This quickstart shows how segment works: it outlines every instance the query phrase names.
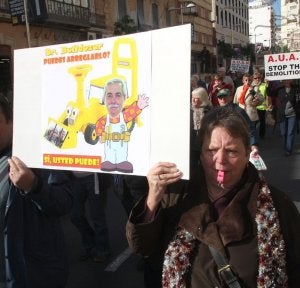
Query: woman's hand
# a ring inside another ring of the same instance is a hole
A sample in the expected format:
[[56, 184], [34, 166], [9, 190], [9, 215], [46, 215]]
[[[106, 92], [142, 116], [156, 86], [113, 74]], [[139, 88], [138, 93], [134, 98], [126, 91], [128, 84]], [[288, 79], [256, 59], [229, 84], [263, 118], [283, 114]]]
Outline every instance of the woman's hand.
[[168, 162], [159, 162], [152, 167], [149, 171], [147, 177], [149, 185], [149, 191], [146, 203], [148, 209], [150, 213], [154, 213], [162, 199], [164, 194], [166, 190], [167, 185], [177, 182], [182, 176], [182, 172], [177, 168], [176, 164]]
[[10, 171], [9, 175], [10, 179], [14, 185], [25, 192], [26, 192], [30, 191], [33, 186], [35, 180], [35, 176], [31, 169], [28, 168], [18, 157], [12, 156], [8, 161], [8, 162], [10, 166]]

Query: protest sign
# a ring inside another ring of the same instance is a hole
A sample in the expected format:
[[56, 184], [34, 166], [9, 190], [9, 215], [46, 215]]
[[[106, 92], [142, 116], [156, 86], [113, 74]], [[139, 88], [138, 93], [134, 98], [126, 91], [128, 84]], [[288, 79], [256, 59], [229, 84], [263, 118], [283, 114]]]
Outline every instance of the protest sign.
[[[190, 24], [181, 26], [122, 36], [88, 41], [16, 50], [14, 57], [15, 61], [14, 98], [14, 131], [13, 154], [21, 158], [29, 167], [112, 173], [123, 173], [135, 175], [146, 175], [150, 167], [158, 161], [173, 161], [183, 173], [186, 180], [189, 176], [189, 157], [190, 45]], [[174, 64], [179, 68], [173, 70]]]
[[264, 55], [265, 71], [265, 79], [271, 81], [275, 80], [294, 79], [300, 79], [300, 52], [291, 52], [289, 53], [283, 53]]
[[232, 59], [231, 58], [231, 62], [230, 71], [235, 72], [248, 73], [249, 71], [250, 61], [246, 60]]

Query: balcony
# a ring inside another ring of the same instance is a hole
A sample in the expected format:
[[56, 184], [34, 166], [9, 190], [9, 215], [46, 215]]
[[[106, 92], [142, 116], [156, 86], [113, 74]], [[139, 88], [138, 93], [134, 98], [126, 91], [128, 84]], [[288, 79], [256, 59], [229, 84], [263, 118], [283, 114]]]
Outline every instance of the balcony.
[[75, 5], [65, 3], [61, 2], [48, 0], [46, 2], [46, 6], [48, 17], [46, 21], [48, 23], [54, 23], [82, 27], [91, 27], [90, 18], [91, 20], [91, 14], [88, 7], [82, 7]]
[[[64, 25], [82, 28], [87, 28], [92, 26], [99, 28], [105, 28], [105, 15], [101, 15], [93, 13], [91, 13], [88, 7], [83, 7], [76, 5], [69, 4], [58, 1], [52, 0], [45, 0], [46, 12], [49, 17], [43, 21], [49, 25], [58, 25], [62, 24]], [[10, 11], [9, 9], [8, 0], [0, 0], [0, 17], [10, 18]]]

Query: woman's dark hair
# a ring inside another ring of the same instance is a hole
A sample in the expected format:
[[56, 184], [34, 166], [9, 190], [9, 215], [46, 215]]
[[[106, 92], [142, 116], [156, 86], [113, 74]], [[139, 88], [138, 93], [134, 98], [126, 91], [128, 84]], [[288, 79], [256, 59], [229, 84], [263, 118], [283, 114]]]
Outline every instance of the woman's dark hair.
[[205, 115], [202, 120], [201, 127], [199, 133], [199, 147], [201, 152], [204, 139], [211, 136], [213, 130], [217, 127], [222, 127], [226, 129], [230, 135], [234, 138], [240, 138], [243, 142], [246, 150], [250, 150], [250, 133], [249, 128], [247, 123], [241, 114], [225, 106], [226, 107], [218, 107], [213, 109], [206, 114]]
[[3, 95], [5, 94], [0, 93], [0, 112], [2, 112], [3, 113], [5, 117], [7, 122], [12, 121], [13, 115], [12, 109], [12, 105], [8, 99], [8, 98]]

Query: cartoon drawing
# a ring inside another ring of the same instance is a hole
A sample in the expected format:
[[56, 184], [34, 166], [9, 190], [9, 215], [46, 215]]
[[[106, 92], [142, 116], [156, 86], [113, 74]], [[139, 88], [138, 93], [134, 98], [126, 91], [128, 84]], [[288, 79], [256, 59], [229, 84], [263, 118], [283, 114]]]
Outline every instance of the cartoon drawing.
[[136, 43], [135, 39], [127, 37], [116, 38], [113, 45], [111, 64], [111, 71], [104, 71], [100, 77], [89, 80], [89, 89], [87, 93], [87, 99], [85, 99], [85, 87], [84, 83], [88, 73], [93, 70], [93, 66], [89, 64], [84, 64], [71, 67], [68, 70], [69, 74], [73, 75], [77, 84], [77, 96], [75, 101], [71, 100], [68, 102], [65, 110], [57, 120], [50, 117], [48, 121], [48, 127], [43, 137], [60, 149], [67, 148], [76, 148], [78, 139], [78, 132], [83, 133], [85, 142], [94, 146], [97, 142], [104, 143], [104, 155], [100, 155], [103, 159], [100, 170], [109, 172], [114, 171], [129, 173], [133, 173], [133, 165], [127, 160], [128, 152], [128, 144], [130, 140], [132, 131], [136, 124], [142, 126], [139, 116], [144, 108], [148, 106], [149, 99], [144, 95], [138, 95], [137, 89], [138, 83], [138, 59]]
[[[78, 132], [83, 132], [85, 141], [89, 144], [94, 145], [99, 141], [95, 133], [95, 126], [94, 124], [101, 115], [105, 115], [107, 112], [105, 106], [100, 103], [99, 98], [91, 97], [86, 100], [84, 96], [84, 81], [88, 73], [92, 70], [92, 66], [88, 64], [81, 65], [75, 66], [69, 68], [68, 71], [75, 78], [77, 85], [77, 96], [75, 101], [70, 100], [68, 103], [66, 108], [61, 115], [58, 120], [49, 117], [47, 130], [44, 135], [45, 138], [59, 148], [73, 148], [77, 146], [77, 142]], [[58, 131], [62, 131], [59, 136], [57, 135]], [[57, 138], [60, 138], [59, 142]]]
[[138, 95], [138, 100], [132, 103], [132, 104], [125, 108], [124, 107], [125, 100], [128, 98], [128, 94], [125, 82], [121, 79], [113, 78], [114, 79], [108, 80], [104, 88], [104, 102], [109, 113], [99, 119], [96, 124], [96, 133], [97, 137], [100, 137], [100, 142], [105, 144], [104, 153], [105, 153], [104, 160], [101, 165], [101, 171], [117, 171], [125, 173], [133, 173], [133, 165], [127, 160], [128, 152], [128, 143], [130, 140], [130, 136], [131, 130], [127, 128], [127, 124], [136, 118], [142, 111], [142, 110], [148, 106], [148, 98], [144, 95]]

